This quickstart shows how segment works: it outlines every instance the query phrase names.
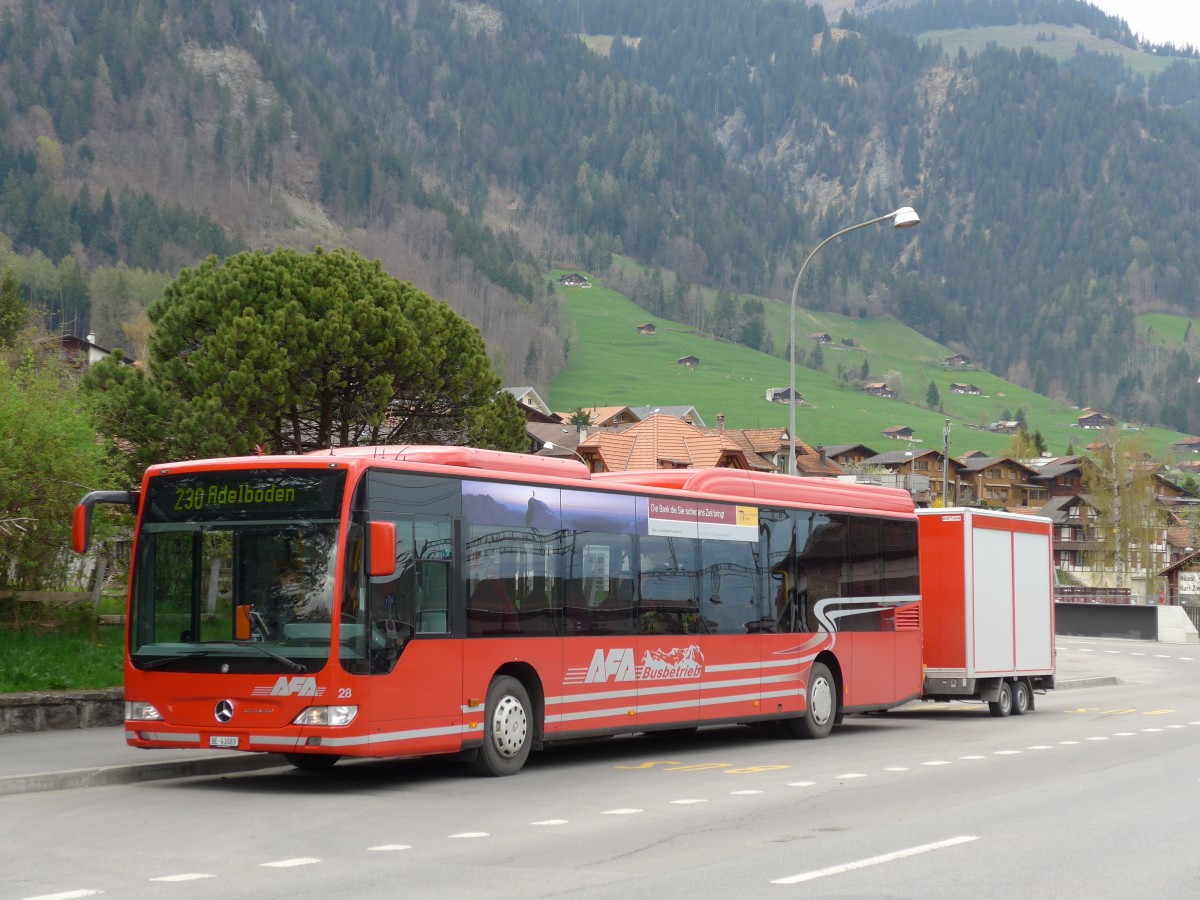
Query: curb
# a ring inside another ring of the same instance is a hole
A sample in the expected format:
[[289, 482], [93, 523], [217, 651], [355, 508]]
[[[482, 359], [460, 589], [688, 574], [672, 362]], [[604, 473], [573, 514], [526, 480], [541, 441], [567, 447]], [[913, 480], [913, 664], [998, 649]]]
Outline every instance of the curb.
[[288, 766], [286, 760], [279, 754], [246, 753], [232, 756], [178, 760], [163, 762], [87, 768], [63, 771], [0, 777], [0, 796], [126, 784], [148, 781], [196, 776], [230, 774]]
[[1101, 676], [1097, 677], [1080, 678], [1056, 682], [1054, 690], [1066, 690], [1119, 685], [1123, 683], [1121, 679], [1115, 676]]

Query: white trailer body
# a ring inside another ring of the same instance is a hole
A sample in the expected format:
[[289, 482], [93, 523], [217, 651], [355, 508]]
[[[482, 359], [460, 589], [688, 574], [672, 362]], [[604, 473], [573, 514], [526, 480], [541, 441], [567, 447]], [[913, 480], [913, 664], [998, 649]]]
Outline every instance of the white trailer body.
[[986, 701], [994, 715], [1021, 714], [1033, 708], [1033, 693], [1054, 687], [1055, 666], [1052, 525], [1048, 519], [979, 509], [950, 508], [918, 510], [924, 677], [924, 697], [929, 700], [976, 699]]

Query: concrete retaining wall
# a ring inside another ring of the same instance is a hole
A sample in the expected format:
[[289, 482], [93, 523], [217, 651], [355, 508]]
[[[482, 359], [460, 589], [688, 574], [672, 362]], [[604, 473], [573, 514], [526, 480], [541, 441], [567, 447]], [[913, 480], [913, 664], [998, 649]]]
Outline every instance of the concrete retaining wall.
[[121, 688], [103, 690], [44, 692], [34, 692], [0, 695], [0, 733], [34, 732], [117, 725], [124, 721], [123, 692]]
[[1200, 639], [1185, 610], [1179, 606], [1158, 605], [1068, 603], [1056, 603], [1056, 633], [1061, 635], [1132, 639], [1178, 643], [1195, 643]]

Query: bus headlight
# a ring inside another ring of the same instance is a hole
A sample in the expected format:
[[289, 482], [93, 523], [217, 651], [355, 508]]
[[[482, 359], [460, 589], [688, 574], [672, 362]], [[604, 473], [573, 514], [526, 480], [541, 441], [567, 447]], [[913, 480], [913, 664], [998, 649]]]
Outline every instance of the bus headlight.
[[126, 701], [124, 705], [125, 707], [125, 720], [130, 721], [160, 721], [164, 718], [152, 704], [138, 701]]
[[354, 720], [358, 712], [358, 707], [353, 705], [310, 707], [301, 712], [293, 721], [293, 725], [347, 726]]

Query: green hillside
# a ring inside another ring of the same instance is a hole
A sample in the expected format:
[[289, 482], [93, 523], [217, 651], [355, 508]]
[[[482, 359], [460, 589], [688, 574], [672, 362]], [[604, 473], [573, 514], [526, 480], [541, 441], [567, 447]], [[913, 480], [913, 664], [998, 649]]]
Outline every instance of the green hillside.
[[1082, 48], [1084, 52], [1115, 55], [1133, 73], [1148, 77], [1162, 72], [1167, 66], [1179, 61], [1180, 57], [1157, 56], [1143, 51], [1129, 48], [1116, 41], [1098, 36], [1089, 28], [1083, 25], [1066, 26], [1045, 23], [947, 29], [924, 32], [916, 36], [921, 42], [940, 42], [944, 51], [954, 56], [961, 48], [969, 55], [979, 54], [990, 44], [1001, 48], [1016, 51], [1029, 47], [1060, 62], [1066, 62], [1075, 57], [1078, 48]]
[[1147, 337], [1150, 343], [1175, 349], [1184, 348], [1188, 345], [1200, 343], [1200, 332], [1196, 327], [1197, 320], [1193, 317], [1188, 317], [1162, 313], [1143, 314], [1136, 317], [1137, 331], [1140, 336]]
[[[1022, 408], [1031, 431], [1041, 431], [1050, 452], [1059, 455], [1101, 439], [1099, 432], [1079, 430], [1074, 424], [1080, 412], [976, 369], [948, 369], [941, 362], [955, 353], [892, 320], [849, 317], [801, 309], [797, 311], [798, 357], [811, 353], [810, 333], [827, 332], [835, 344], [823, 347], [822, 371], [797, 365], [797, 388], [806, 401], [797, 411], [797, 436], [813, 445], [864, 443], [881, 451], [895, 448], [880, 432], [895, 424], [911, 426], [923, 444], [940, 448], [945, 420], [951, 419], [951, 455], [977, 449], [999, 456], [1011, 438], [983, 430], [983, 426]], [[592, 279], [591, 289], [555, 287], [563, 314], [570, 322], [571, 334], [567, 365], [550, 387], [546, 401], [558, 412], [593, 406], [694, 405], [707, 425], [713, 425], [721, 412], [729, 428], [787, 427], [788, 407], [765, 400], [767, 388], [788, 386], [788, 360], [703, 336], [688, 326], [653, 317], [624, 296]], [[786, 352], [790, 309], [788, 304], [765, 299], [768, 326], [781, 353]], [[900, 391], [896, 400], [865, 396], [856, 389], [864, 359], [869, 367], [868, 381], [887, 381]], [[1161, 455], [1183, 435], [1159, 429], [1140, 429], [1151, 451]], [[982, 396], [952, 394], [951, 382], [970, 382], [982, 391]], [[942, 410], [923, 406], [931, 379], [938, 387]], [[657, 325], [654, 337], [637, 334], [637, 326], [648, 321]], [[694, 369], [676, 364], [678, 359], [692, 354], [701, 361]], [[839, 367], [852, 375], [850, 382], [838, 377]]]

